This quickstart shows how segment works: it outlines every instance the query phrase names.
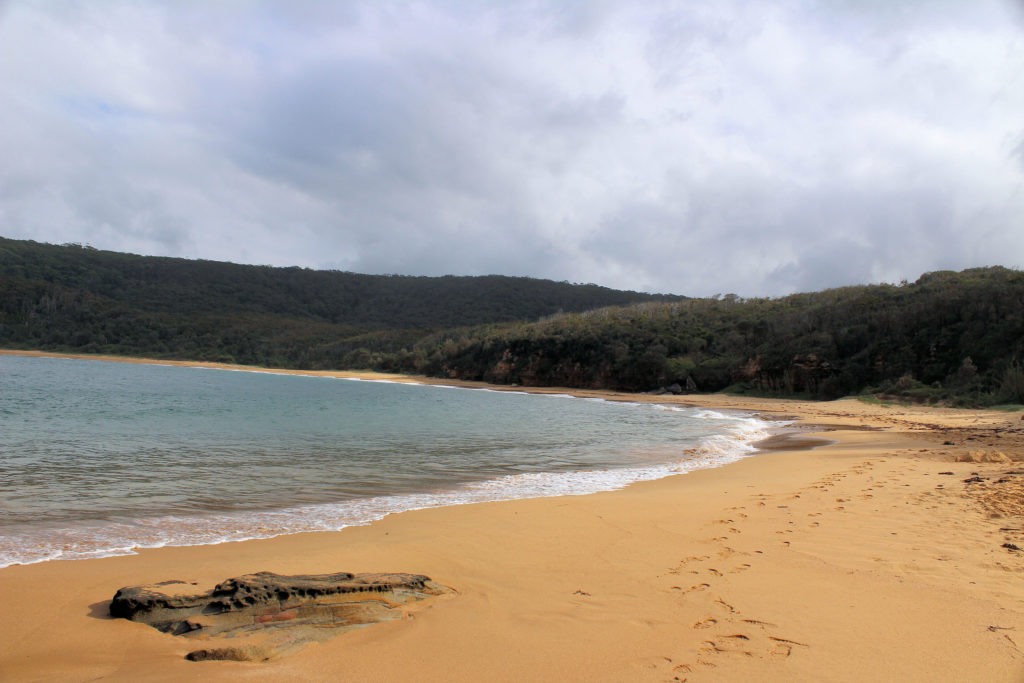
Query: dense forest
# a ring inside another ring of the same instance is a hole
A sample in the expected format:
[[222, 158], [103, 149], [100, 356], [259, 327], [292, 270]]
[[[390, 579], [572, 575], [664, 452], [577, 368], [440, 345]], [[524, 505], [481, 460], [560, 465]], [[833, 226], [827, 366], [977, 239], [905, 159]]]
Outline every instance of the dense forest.
[[423, 366], [389, 362], [394, 356], [383, 355], [375, 361], [383, 367], [499, 383], [611, 388], [638, 392], [675, 383], [692, 391], [723, 391], [829, 399], [857, 393], [892, 395], [918, 401], [979, 405], [1024, 401], [1024, 273], [1001, 267], [930, 273], [912, 283], [850, 287], [769, 299], [742, 299], [732, 296], [667, 303], [649, 303], [555, 316], [542, 322], [488, 329], [476, 328], [418, 341], [412, 348], [414, 360], [427, 359]]
[[367, 351], [399, 350], [429, 333], [454, 327], [532, 320], [562, 312], [577, 312], [610, 305], [680, 300], [684, 297], [619, 291], [591, 284], [581, 285], [521, 277], [424, 277], [363, 275], [345, 272], [243, 265], [201, 260], [141, 256], [93, 249], [76, 245], [56, 245], [0, 238], [0, 346], [205, 360], [304, 368], [338, 368], [364, 364]]
[[918, 401], [976, 405], [1024, 402], [1024, 272], [999, 267], [929, 273], [910, 284], [857, 286], [772, 298], [744, 300], [734, 296], [699, 299], [616, 291], [596, 286], [494, 276], [432, 278], [370, 275], [137, 256], [82, 248], [0, 239], [0, 346], [220, 361], [299, 368], [375, 369], [510, 384], [646, 391], [666, 387], [673, 391], [729, 391], [828, 399], [851, 394], [871, 393]]

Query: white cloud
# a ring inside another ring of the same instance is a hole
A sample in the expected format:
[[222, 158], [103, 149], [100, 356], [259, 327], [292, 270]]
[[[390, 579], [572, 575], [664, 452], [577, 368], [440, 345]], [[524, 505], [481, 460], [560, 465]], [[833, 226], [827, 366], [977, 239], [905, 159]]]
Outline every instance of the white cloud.
[[0, 235], [149, 253], [374, 272], [521, 274], [699, 295], [731, 291], [750, 296], [915, 276], [927, 270], [995, 264], [1024, 267], [1024, 152], [1024, 53], [1020, 17], [1011, 3], [718, 2], [346, 3], [342, 4], [148, 3], [126, 1], [103, 3], [13, 3], [0, 13], [0, 187]]

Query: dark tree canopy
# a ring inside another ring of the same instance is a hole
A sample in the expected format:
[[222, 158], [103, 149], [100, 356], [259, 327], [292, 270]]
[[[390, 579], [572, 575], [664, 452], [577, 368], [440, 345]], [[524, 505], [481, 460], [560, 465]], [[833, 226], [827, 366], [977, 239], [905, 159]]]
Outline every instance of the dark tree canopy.
[[828, 398], [863, 392], [893, 394], [915, 400], [974, 404], [1024, 401], [1024, 272], [999, 267], [927, 273], [913, 283], [856, 286], [770, 299], [742, 299], [732, 295], [710, 299], [622, 292], [601, 287], [502, 276], [437, 278], [369, 275], [140, 256], [0, 238], [0, 346], [232, 362], [298, 368], [366, 368], [504, 383], [616, 389], [638, 391], [674, 384], [702, 391], [724, 390]]
[[14, 347], [204, 359], [229, 358], [240, 363], [283, 365], [289, 367], [341, 367], [345, 353], [365, 346], [372, 350], [403, 345], [429, 331], [462, 326], [531, 320], [562, 312], [648, 301], [673, 301], [682, 297], [619, 291], [591, 284], [581, 285], [521, 277], [436, 277], [384, 276], [132, 255], [72, 245], [61, 246], [0, 238], [0, 344]]

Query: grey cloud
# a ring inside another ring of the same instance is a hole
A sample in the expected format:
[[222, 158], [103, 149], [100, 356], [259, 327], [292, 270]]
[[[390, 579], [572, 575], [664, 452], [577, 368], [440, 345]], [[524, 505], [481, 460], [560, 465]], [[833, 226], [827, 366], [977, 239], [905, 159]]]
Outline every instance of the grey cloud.
[[1024, 266], [1023, 144], [1018, 144], [1024, 100], [1018, 11], [1010, 2], [694, 2], [589, 2], [468, 3], [436, 2], [273, 3], [11, 4], [0, 15], [0, 90], [9, 102], [0, 112], [0, 234], [51, 241], [91, 242], [104, 248], [251, 262], [418, 274], [508, 273], [697, 295], [730, 292], [752, 297], [868, 281], [913, 278], [927, 270], [991, 264]]

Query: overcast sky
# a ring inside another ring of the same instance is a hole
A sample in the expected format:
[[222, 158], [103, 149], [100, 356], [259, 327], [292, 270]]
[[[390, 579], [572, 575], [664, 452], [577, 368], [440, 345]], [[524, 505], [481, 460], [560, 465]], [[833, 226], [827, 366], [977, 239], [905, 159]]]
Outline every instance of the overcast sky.
[[1024, 266], [1024, 7], [1019, 0], [652, 1], [408, 2], [0, 1], [0, 235], [55, 243], [74, 242], [138, 253], [380, 273], [521, 275], [699, 296], [730, 292], [746, 296], [776, 295], [848, 284], [916, 279], [922, 272], [985, 265]]

